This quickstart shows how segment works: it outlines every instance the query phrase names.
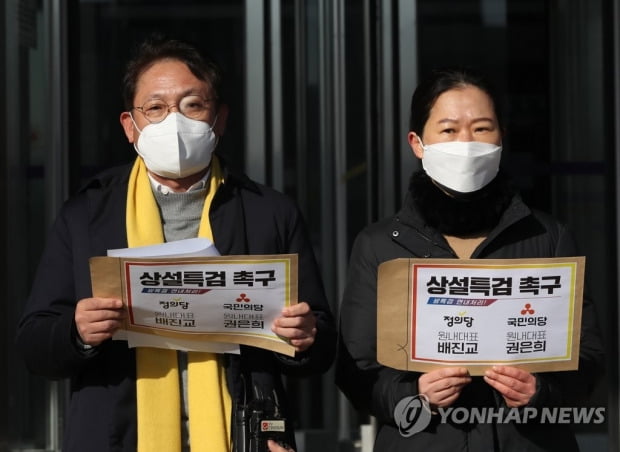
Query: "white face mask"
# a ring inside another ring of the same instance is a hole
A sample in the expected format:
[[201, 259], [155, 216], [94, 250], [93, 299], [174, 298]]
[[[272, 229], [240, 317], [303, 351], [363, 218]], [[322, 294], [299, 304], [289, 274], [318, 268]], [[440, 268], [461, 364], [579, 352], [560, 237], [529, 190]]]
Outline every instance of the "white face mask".
[[186, 177], [197, 173], [205, 169], [210, 163], [213, 152], [217, 144], [217, 139], [212, 126], [202, 121], [190, 119], [179, 113], [172, 112], [161, 122], [147, 125], [140, 131], [140, 135], [134, 147], [138, 153], [143, 159], [147, 168], [152, 172], [162, 177], [174, 179]]
[[493, 180], [498, 173], [502, 147], [492, 144], [480, 142], [466, 142], [458, 141], [442, 142], [424, 146], [420, 140], [424, 150], [422, 164], [425, 171], [430, 178], [449, 189], [463, 193], [470, 193], [481, 189]]

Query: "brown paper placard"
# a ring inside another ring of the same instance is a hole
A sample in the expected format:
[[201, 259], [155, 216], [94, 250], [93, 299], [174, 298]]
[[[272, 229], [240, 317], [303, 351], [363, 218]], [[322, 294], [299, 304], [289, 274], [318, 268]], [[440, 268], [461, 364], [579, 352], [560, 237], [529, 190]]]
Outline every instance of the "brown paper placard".
[[404, 258], [391, 260], [380, 264], [378, 271], [377, 292], [377, 359], [381, 364], [400, 370], [426, 372], [442, 367], [451, 366], [466, 367], [472, 375], [483, 375], [485, 370], [493, 365], [488, 363], [478, 364], [474, 362], [441, 363], [410, 360], [410, 339], [412, 334], [410, 322], [413, 307], [412, 278], [414, 265], [469, 265], [473, 266], [488, 265], [506, 266], [528, 264], [576, 264], [573, 321], [570, 359], [560, 361], [514, 362], [507, 360], [497, 364], [508, 365], [521, 368], [530, 372], [561, 371], [578, 369], [583, 292], [585, 257], [526, 259], [512, 259], [508, 260], [496, 259], [473, 260], [449, 259], [410, 259]]
[[[125, 263], [165, 263], [169, 264], [180, 263], [203, 263], [207, 264], [228, 263], [242, 261], [252, 261], [273, 259], [277, 260], [290, 259], [290, 274], [289, 297], [291, 305], [298, 303], [298, 254], [279, 254], [277, 255], [244, 255], [201, 257], [182, 257], [168, 258], [164, 257], [150, 258], [128, 258], [99, 256], [90, 259], [91, 280], [94, 297], [121, 298], [127, 310], [126, 285], [126, 279], [124, 273]], [[283, 340], [281, 342], [256, 335], [237, 333], [197, 333], [162, 330], [147, 327], [132, 325], [126, 320], [125, 325], [126, 330], [158, 336], [185, 339], [199, 340], [247, 345], [275, 351], [293, 357], [295, 353], [294, 347]]]

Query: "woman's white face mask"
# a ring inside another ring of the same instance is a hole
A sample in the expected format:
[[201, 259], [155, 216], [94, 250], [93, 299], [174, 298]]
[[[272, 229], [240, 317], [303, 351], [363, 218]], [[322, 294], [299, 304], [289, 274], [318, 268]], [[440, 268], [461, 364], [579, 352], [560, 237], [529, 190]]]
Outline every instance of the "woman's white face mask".
[[217, 139], [212, 126], [202, 121], [190, 119], [179, 113], [172, 112], [161, 122], [147, 125], [140, 131], [140, 135], [134, 146], [137, 152], [143, 159], [147, 168], [152, 172], [162, 177], [173, 179], [183, 178], [197, 173], [208, 167], [217, 144]]
[[422, 166], [429, 177], [449, 189], [463, 193], [470, 193], [481, 189], [491, 182], [496, 176], [499, 170], [502, 147], [494, 144], [479, 142], [470, 142], [454, 141], [437, 143], [425, 146], [420, 139], [424, 151], [422, 161]]

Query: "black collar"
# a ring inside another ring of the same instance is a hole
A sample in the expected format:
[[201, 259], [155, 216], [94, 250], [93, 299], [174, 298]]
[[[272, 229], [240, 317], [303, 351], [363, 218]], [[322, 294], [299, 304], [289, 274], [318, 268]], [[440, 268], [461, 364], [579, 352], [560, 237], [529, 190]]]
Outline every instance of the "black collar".
[[516, 191], [511, 183], [503, 173], [499, 173], [494, 180], [482, 189], [464, 196], [453, 196], [448, 194], [434, 183], [423, 171], [418, 171], [411, 176], [408, 199], [409, 207], [418, 212], [426, 224], [442, 234], [463, 237], [488, 233], [497, 226], [504, 213], [516, 195]]

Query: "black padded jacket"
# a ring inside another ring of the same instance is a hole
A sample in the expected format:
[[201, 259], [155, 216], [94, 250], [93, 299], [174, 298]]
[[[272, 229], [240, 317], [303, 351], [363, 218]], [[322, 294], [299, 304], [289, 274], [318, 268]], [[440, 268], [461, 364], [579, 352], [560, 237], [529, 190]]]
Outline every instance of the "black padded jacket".
[[[378, 428], [375, 451], [473, 451], [577, 451], [577, 444], [570, 425], [531, 422], [525, 423], [442, 423], [439, 416], [434, 415], [426, 429], [409, 437], [402, 436], [394, 422], [394, 407], [403, 397], [418, 395], [417, 382], [420, 373], [400, 371], [380, 365], [376, 359], [376, 292], [377, 270], [380, 263], [397, 258], [458, 258], [440, 233], [426, 224], [409, 195], [402, 209], [394, 216], [366, 227], [356, 238], [351, 255], [347, 282], [340, 311], [339, 348], [336, 367], [337, 384], [357, 409], [377, 417]], [[496, 226], [472, 254], [473, 259], [500, 259], [575, 256], [577, 251], [573, 239], [567, 229], [548, 215], [529, 209], [516, 195]], [[530, 403], [533, 407], [576, 406], [591, 390], [603, 371], [604, 356], [593, 303], [585, 296], [583, 311], [579, 371], [537, 374], [537, 392]], [[502, 397], [479, 377], [473, 377], [471, 383], [466, 386], [454, 407], [505, 407]]]

